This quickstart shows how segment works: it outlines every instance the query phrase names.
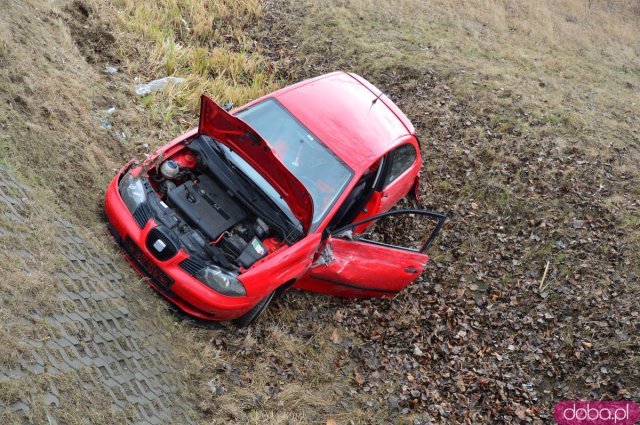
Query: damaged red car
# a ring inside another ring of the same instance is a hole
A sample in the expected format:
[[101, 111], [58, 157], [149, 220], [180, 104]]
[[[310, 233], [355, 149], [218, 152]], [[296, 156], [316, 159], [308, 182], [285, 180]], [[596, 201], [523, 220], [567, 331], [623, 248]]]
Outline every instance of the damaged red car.
[[[394, 295], [420, 276], [428, 260], [426, 251], [444, 224], [444, 215], [424, 210], [391, 210], [402, 198], [417, 191], [421, 162], [419, 145], [413, 125], [390, 99], [360, 76], [345, 72], [336, 72], [291, 85], [229, 112], [202, 95], [199, 126], [162, 147], [142, 163], [131, 161], [117, 174], [108, 187], [105, 203], [108, 226], [131, 264], [156, 290], [188, 314], [207, 320], [231, 320], [246, 326], [257, 318], [275, 297], [292, 287], [345, 297], [361, 298]], [[417, 247], [397, 246], [367, 237], [369, 231], [378, 220], [403, 215], [415, 220], [427, 219], [431, 229]]]

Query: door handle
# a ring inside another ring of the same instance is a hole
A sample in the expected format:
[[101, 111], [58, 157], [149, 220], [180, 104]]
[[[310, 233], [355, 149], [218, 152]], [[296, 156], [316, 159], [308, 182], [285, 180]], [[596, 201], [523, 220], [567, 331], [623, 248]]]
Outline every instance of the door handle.
[[404, 268], [404, 271], [408, 273], [414, 274], [418, 272], [418, 270], [416, 268], [412, 267], [406, 267], [408, 268]]

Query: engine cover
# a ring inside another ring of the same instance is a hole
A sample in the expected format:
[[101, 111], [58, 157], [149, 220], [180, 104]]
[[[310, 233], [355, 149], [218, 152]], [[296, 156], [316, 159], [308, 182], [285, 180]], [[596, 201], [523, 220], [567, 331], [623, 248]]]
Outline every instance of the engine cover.
[[207, 236], [212, 239], [216, 239], [225, 231], [246, 218], [246, 212], [235, 203], [227, 193], [211, 178], [203, 174], [199, 177], [198, 182], [188, 181], [172, 190], [168, 194], [168, 199], [171, 205], [181, 213]]

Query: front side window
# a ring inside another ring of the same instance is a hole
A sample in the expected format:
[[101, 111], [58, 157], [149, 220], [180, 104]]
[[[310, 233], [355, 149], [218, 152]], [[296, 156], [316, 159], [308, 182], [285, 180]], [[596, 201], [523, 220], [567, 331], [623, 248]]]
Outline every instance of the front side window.
[[275, 99], [270, 98], [240, 112], [236, 116], [249, 124], [269, 145], [287, 168], [305, 187], [309, 192], [312, 198], [314, 206], [312, 228], [314, 230], [346, 187], [351, 179], [353, 172]]
[[386, 180], [387, 184], [392, 182], [413, 165], [416, 158], [416, 151], [414, 146], [410, 144], [405, 144], [400, 146], [390, 153], [391, 163], [387, 178]]

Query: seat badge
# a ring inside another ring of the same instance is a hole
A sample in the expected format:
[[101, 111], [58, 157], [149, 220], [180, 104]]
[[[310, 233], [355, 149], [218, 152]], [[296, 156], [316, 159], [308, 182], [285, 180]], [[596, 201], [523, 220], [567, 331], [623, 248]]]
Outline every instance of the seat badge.
[[166, 246], [166, 245], [162, 240], [158, 239], [153, 243], [153, 246], [158, 252], [162, 252]]

